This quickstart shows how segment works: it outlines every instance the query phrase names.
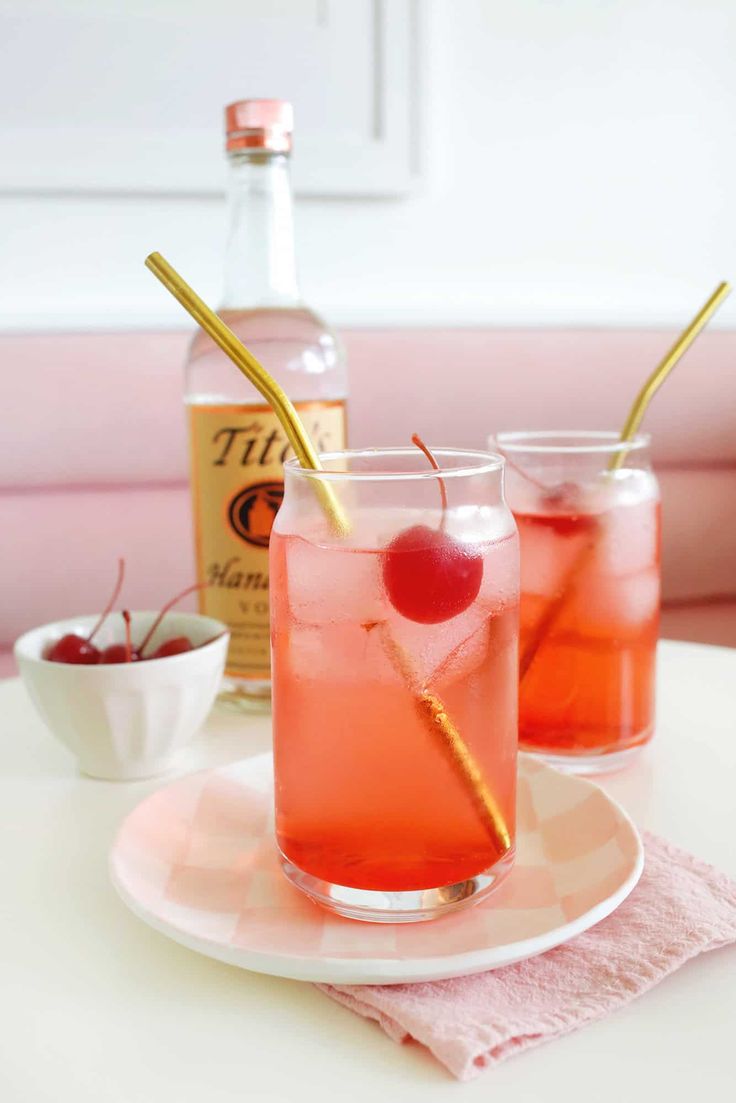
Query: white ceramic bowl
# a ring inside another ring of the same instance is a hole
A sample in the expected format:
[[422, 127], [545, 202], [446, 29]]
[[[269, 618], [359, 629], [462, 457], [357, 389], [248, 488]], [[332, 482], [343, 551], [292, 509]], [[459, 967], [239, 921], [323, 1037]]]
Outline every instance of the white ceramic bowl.
[[[103, 665], [78, 665], [47, 661], [42, 656], [48, 645], [68, 633], [89, 634], [98, 617], [82, 616], [32, 629], [17, 640], [14, 650], [22, 677], [37, 710], [53, 734], [77, 757], [81, 771], [93, 777], [114, 780], [131, 780], [155, 776], [173, 768], [178, 752], [189, 742], [205, 720], [218, 691], [226, 659], [228, 640], [227, 634], [201, 647], [196, 646], [226, 630], [224, 623], [198, 614], [169, 612], [150, 643], [151, 652], [166, 638], [187, 635], [196, 649], [172, 656], [138, 662]], [[124, 641], [124, 625], [120, 613], [112, 613], [93, 641], [100, 647]], [[153, 612], [138, 612], [131, 615], [132, 640], [140, 643], [157, 614]]]

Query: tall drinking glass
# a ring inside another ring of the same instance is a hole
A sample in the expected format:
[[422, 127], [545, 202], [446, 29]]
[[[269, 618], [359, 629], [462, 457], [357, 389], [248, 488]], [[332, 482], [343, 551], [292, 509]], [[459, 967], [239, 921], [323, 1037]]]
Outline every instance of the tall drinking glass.
[[[494, 439], [507, 460], [507, 493], [518, 527], [521, 547], [520, 742], [523, 749], [541, 754], [551, 763], [582, 773], [618, 768], [652, 737], [654, 727], [655, 665], [660, 593], [660, 502], [657, 481], [650, 468], [647, 436], [641, 435], [621, 446], [616, 432], [514, 432], [498, 434]], [[611, 466], [619, 454], [619, 467]]]
[[[510, 870], [514, 854], [518, 676], [518, 543], [515, 523], [503, 500], [503, 460], [494, 454], [437, 450], [438, 472], [417, 449], [333, 453], [322, 457], [324, 471], [305, 470], [293, 460], [285, 464], [285, 496], [271, 535], [273, 703], [277, 839], [285, 875], [306, 894], [332, 910], [357, 919], [397, 922], [429, 919], [475, 901], [493, 889]], [[329, 484], [349, 521], [349, 535], [338, 535], [324, 510], [319, 483]]]

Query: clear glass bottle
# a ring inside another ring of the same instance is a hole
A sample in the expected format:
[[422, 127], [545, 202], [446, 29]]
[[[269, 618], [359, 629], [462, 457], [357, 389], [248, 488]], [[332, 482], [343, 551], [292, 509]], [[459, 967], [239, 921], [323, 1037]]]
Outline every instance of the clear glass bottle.
[[[291, 454], [281, 426], [261, 396], [203, 331], [193, 337], [186, 366], [186, 402], [188, 406], [195, 539], [198, 579], [211, 584], [200, 592], [200, 610], [227, 623], [232, 631], [224, 691], [227, 699], [246, 706], [268, 701], [270, 694], [269, 580], [268, 549], [271, 526], [283, 494], [282, 462]], [[344, 356], [336, 334], [301, 301], [296, 272], [289, 160], [292, 134], [292, 105], [278, 100], [245, 100], [227, 106], [225, 114], [230, 181], [229, 192], [230, 219], [221, 317], [281, 384], [295, 404], [320, 452], [344, 448], [347, 380]]]

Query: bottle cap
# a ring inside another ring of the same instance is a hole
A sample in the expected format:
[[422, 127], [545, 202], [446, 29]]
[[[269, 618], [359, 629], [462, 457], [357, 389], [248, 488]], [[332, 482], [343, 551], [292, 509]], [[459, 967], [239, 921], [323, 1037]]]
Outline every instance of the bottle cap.
[[226, 149], [230, 151], [240, 149], [259, 149], [287, 153], [291, 150], [293, 126], [293, 107], [289, 101], [275, 99], [246, 99], [229, 104], [225, 109]]

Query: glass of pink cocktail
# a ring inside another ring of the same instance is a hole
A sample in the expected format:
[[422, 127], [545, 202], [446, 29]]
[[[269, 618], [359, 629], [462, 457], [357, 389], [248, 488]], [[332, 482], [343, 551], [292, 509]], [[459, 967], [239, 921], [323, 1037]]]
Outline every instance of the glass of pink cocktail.
[[[515, 524], [502, 496], [502, 458], [486, 453], [436, 450], [437, 471], [414, 449], [333, 453], [322, 457], [324, 471], [306, 470], [292, 460], [285, 465], [285, 496], [270, 538], [273, 701], [277, 839], [286, 876], [313, 899], [346, 916], [377, 921], [426, 920], [479, 899], [499, 884], [513, 862], [517, 728], [518, 545]], [[336, 533], [317, 493], [319, 482], [327, 483], [350, 521], [348, 534]]]
[[494, 438], [507, 460], [507, 493], [519, 530], [521, 553], [520, 709], [519, 734], [521, 747], [577, 772], [595, 772], [619, 767], [652, 737], [654, 724], [655, 666], [660, 590], [660, 508], [657, 481], [649, 466], [648, 437], [641, 435], [622, 445], [617, 433], [518, 433], [500, 433]]

